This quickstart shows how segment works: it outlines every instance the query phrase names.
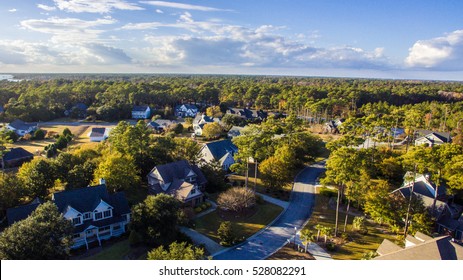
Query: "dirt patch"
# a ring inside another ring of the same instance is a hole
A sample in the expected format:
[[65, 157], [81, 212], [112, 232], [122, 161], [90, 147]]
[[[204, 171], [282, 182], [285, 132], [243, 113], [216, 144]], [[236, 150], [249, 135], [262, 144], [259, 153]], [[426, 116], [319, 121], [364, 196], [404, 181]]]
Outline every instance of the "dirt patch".
[[309, 253], [307, 253], [303, 252], [304, 248], [300, 247], [298, 252], [298, 248], [293, 246], [293, 244], [286, 244], [286, 245], [276, 252], [270, 256], [267, 260], [315, 260], [315, 258]]

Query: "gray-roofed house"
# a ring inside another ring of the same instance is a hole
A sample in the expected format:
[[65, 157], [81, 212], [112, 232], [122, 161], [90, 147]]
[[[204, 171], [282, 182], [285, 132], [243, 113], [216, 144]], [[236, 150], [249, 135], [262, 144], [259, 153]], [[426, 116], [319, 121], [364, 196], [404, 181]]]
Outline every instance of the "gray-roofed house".
[[451, 139], [450, 134], [446, 133], [436, 132], [432, 132], [416, 139], [415, 142], [415, 146], [422, 146], [424, 145], [430, 147], [437, 145], [441, 145], [446, 143], [450, 143]]
[[101, 127], [93, 127], [88, 135], [88, 138], [89, 136], [91, 142], [100, 142], [107, 139], [109, 136], [110, 129], [109, 128]]
[[463, 206], [457, 204], [452, 202], [447, 204], [446, 203], [446, 207], [442, 213], [438, 218], [436, 222], [437, 226], [437, 232], [450, 235], [456, 240], [463, 243]]
[[245, 128], [243, 127], [238, 126], [234, 126], [228, 131], [227, 135], [229, 138], [233, 138], [239, 136], [240, 136], [242, 128], [243, 129]]
[[[102, 178], [100, 185], [53, 193], [52, 200], [63, 215], [64, 218], [71, 221], [74, 227], [73, 236], [73, 245], [70, 247], [74, 249], [84, 246], [88, 249], [89, 243], [96, 242], [101, 246], [101, 241], [119, 236], [126, 232], [126, 227], [130, 220], [131, 211], [124, 193], [122, 192], [111, 194], [108, 193], [104, 180]], [[28, 216], [36, 209], [38, 205], [26, 205], [27, 209], [20, 207], [9, 209], [10, 224]]]
[[132, 118], [135, 119], [146, 119], [150, 118], [151, 114], [151, 109], [149, 106], [145, 105], [141, 106], [134, 106], [132, 110]]
[[175, 115], [178, 117], [189, 117], [194, 118], [198, 112], [198, 107], [197, 109], [196, 105], [190, 104], [180, 104], [182, 105], [177, 105], [175, 108]]
[[42, 202], [43, 201], [38, 198], [34, 199], [34, 200], [27, 204], [12, 208], [8, 208], [6, 212], [7, 222], [8, 220], [8, 225], [12, 225], [14, 223], [22, 220], [27, 218], [32, 212], [36, 210], [36, 209]]
[[426, 235], [419, 232], [417, 232], [414, 237], [409, 235], [406, 239], [406, 244], [405, 249], [385, 239], [376, 252], [380, 255], [373, 260], [463, 260], [463, 246], [455, 242], [453, 242], [451, 236], [442, 236], [435, 238]]
[[2, 169], [7, 168], [17, 167], [22, 165], [25, 162], [31, 161], [33, 159], [34, 155], [26, 150], [20, 147], [16, 148], [12, 148], [3, 155], [2, 159], [0, 164]]
[[201, 137], [205, 124], [212, 123], [217, 122], [215, 123], [221, 124], [221, 119], [219, 118], [213, 118], [208, 116], [204, 114], [200, 115], [197, 115], [193, 121], [193, 124], [194, 134]]
[[215, 161], [219, 163], [223, 170], [228, 170], [231, 165], [235, 163], [234, 156], [238, 151], [238, 148], [233, 144], [231, 140], [227, 139], [225, 140], [221, 140], [208, 143], [204, 144], [201, 149], [199, 153], [201, 155], [201, 159], [205, 162], [211, 162]]
[[237, 116], [250, 121], [257, 120], [263, 120], [267, 118], [268, 117], [268, 113], [262, 110], [254, 110], [246, 108], [241, 109], [239, 108], [228, 108], [225, 114], [229, 114]]
[[156, 166], [151, 170], [147, 176], [150, 193], [153, 194], [165, 193], [173, 196], [186, 205], [195, 207], [205, 201], [205, 197], [203, 193], [207, 181], [200, 169], [195, 165], [191, 165], [185, 160], [184, 160]]
[[18, 136], [23, 136], [27, 134], [32, 134], [36, 129], [37, 131], [38, 127], [37, 123], [28, 123], [18, 119], [15, 120], [7, 125], [7, 129], [8, 129], [15, 132]]
[[446, 203], [444, 202], [446, 199], [446, 190], [445, 186], [441, 186], [437, 187], [430, 179], [429, 174], [416, 174], [414, 181], [413, 179], [413, 172], [408, 172], [404, 177], [404, 182], [402, 186], [393, 192], [399, 191], [401, 195], [407, 198], [410, 197], [411, 192], [422, 199], [425, 206], [428, 207], [432, 207], [434, 203], [434, 198], [436, 198], [436, 210], [435, 214], [438, 216], [444, 210]]
[[174, 120], [162, 119], [157, 119], [157, 120], [149, 122], [147, 125], [147, 127], [148, 127], [155, 131], [155, 132], [160, 133], [165, 131], [177, 124], [178, 124], [178, 122]]

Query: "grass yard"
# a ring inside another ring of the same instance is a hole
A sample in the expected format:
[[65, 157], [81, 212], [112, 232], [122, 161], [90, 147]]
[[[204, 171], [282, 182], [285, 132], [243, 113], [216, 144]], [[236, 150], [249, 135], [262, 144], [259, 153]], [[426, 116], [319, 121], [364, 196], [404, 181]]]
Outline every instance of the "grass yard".
[[130, 253], [131, 249], [128, 238], [118, 242], [110, 245], [107, 247], [102, 249], [102, 251], [88, 258], [90, 260], [121, 260]]
[[[260, 178], [257, 179], [256, 191], [263, 194], [285, 201], [289, 201], [290, 194], [292, 189], [292, 184], [287, 184], [283, 186], [280, 190], [272, 190], [265, 186]], [[245, 185], [245, 176], [237, 175], [235, 174], [228, 177], [231, 182], [236, 182], [240, 185]], [[254, 172], [249, 171], [248, 187], [254, 188], [255, 180], [254, 176]]]
[[[329, 252], [332, 256], [333, 259], [344, 260], [360, 260], [365, 253], [376, 250], [385, 238], [394, 242], [398, 243], [398, 241], [395, 234], [387, 232], [387, 228], [369, 221], [366, 222], [368, 233], [364, 235], [352, 230], [352, 223], [354, 216], [349, 215], [346, 231], [349, 237], [347, 242], [337, 246], [335, 252]], [[335, 225], [335, 216], [336, 211], [328, 206], [329, 198], [323, 195], [317, 194], [315, 204], [312, 215], [306, 227], [312, 230], [316, 233], [317, 231], [313, 228], [318, 224], [330, 227], [334, 229]], [[338, 226], [339, 235], [343, 232], [344, 226], [345, 213], [340, 212]], [[320, 237], [319, 245], [324, 246], [323, 240], [323, 236]]]
[[[242, 237], [247, 238], [262, 229], [273, 220], [282, 212], [283, 208], [270, 203], [263, 203], [265, 204], [257, 205], [258, 209], [253, 215], [247, 218], [238, 218], [232, 222], [236, 237]], [[220, 241], [217, 234], [220, 223], [224, 221], [220, 216], [217, 210], [195, 220], [195, 230], [205, 235], [218, 242]]]

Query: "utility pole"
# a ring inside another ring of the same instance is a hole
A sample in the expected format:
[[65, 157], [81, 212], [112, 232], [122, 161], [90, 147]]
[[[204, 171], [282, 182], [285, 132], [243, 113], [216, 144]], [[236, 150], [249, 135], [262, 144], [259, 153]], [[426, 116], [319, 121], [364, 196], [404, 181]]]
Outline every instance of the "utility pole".
[[412, 198], [413, 194], [416, 177], [416, 163], [414, 167], [414, 172], [412, 186], [410, 194], [409, 202], [405, 222], [404, 237], [406, 237], [408, 232], [409, 226], [409, 219], [411, 207]]

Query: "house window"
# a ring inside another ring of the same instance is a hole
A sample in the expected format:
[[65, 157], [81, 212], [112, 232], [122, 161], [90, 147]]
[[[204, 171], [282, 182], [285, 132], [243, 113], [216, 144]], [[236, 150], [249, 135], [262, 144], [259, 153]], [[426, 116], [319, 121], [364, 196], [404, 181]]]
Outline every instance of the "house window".
[[121, 229], [121, 226], [119, 225], [114, 225], [113, 228], [114, 231], [117, 230]]
[[73, 238], [80, 238], [80, 233], [77, 233], [73, 235]]
[[73, 218], [72, 221], [73, 225], [76, 225], [81, 224], [81, 217], [75, 217], [77, 218]]
[[86, 220], [92, 219], [91, 218], [91, 213], [89, 212], [85, 213], [84, 214], [83, 219]]
[[86, 234], [89, 235], [93, 234], [93, 230], [88, 230], [87, 229]]
[[192, 195], [196, 193], [196, 188], [192, 188], [191, 192], [190, 192]]
[[111, 214], [111, 210], [107, 210], [103, 212], [104, 218], [107, 218], [113, 216]]
[[103, 218], [103, 213], [99, 212], [96, 212], [95, 215], [95, 220], [99, 220]]
[[110, 230], [110, 226], [107, 226], [99, 228], [98, 232], [99, 230], [99, 234], [100, 233], [104, 231]]

